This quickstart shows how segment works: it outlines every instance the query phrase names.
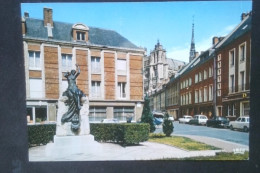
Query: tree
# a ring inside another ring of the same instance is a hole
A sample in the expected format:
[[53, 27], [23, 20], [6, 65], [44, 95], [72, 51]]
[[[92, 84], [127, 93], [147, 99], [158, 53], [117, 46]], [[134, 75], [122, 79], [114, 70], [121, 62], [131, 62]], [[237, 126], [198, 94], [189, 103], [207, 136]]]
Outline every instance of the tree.
[[155, 131], [155, 127], [153, 118], [152, 114], [150, 110], [149, 101], [150, 103], [149, 97], [146, 95], [144, 99], [144, 105], [142, 114], [141, 121], [143, 123], [149, 123], [150, 125], [150, 132], [154, 132]]
[[167, 136], [169, 137], [173, 131], [174, 125], [173, 127], [173, 123], [170, 119], [169, 121], [169, 114], [166, 112], [164, 116], [163, 129], [163, 133]]

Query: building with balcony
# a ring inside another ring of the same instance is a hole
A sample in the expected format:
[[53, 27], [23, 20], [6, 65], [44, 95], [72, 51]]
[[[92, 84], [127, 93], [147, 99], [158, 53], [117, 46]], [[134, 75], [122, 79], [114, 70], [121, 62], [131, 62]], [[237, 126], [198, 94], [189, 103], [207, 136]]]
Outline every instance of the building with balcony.
[[132, 114], [134, 122], [141, 117], [143, 98], [143, 78], [142, 74], [143, 66], [143, 57], [145, 53], [144, 49], [136, 46], [115, 31], [94, 27], [90, 27], [81, 23], [77, 23], [73, 24], [64, 22], [53, 21], [53, 11], [49, 8], [43, 8], [43, 20], [29, 17], [29, 13], [25, 12], [22, 23], [25, 68], [27, 115], [28, 123], [32, 124], [37, 123], [55, 122], [58, 106], [57, 102], [59, 98], [66, 89], [68, 85], [64, 74], [72, 69], [76, 69], [75, 64], [79, 65], [81, 72], [76, 81], [78, 86], [86, 95], [89, 99], [89, 107], [90, 111], [89, 116], [90, 122], [99, 122], [103, 119], [108, 118], [116, 118], [122, 122], [126, 121], [126, 115]]

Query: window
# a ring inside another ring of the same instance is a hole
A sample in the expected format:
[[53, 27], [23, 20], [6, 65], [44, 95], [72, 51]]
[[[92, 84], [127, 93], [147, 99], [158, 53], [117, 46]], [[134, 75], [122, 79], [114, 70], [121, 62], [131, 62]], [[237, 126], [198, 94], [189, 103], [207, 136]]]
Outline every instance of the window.
[[182, 83], [181, 81], [180, 84], [181, 85], [180, 88], [182, 89], [183, 88]]
[[188, 83], [189, 83], [188, 79], [186, 79], [186, 87], [188, 87]]
[[120, 82], [119, 81], [117, 90], [118, 94], [118, 98], [126, 98], [126, 83], [124, 82]]
[[221, 54], [219, 54], [218, 57], [218, 61], [222, 60], [221, 59]]
[[235, 116], [236, 114], [235, 104], [232, 104], [228, 105], [228, 116]]
[[43, 106], [28, 106], [27, 109], [27, 122], [30, 123], [34, 123], [32, 124], [39, 123], [43, 123], [47, 121], [48, 121], [47, 116], [47, 107]]
[[250, 106], [249, 102], [246, 102], [242, 103], [242, 115], [245, 116], [249, 116], [250, 110]]
[[202, 89], [200, 89], [199, 92], [199, 102], [202, 102], [203, 101], [202, 98], [203, 100], [202, 95]]
[[101, 68], [100, 57], [98, 57], [92, 56], [91, 59], [91, 70], [92, 74], [95, 73], [96, 73], [100, 74], [101, 72]]
[[212, 77], [213, 75], [213, 68], [211, 67], [209, 67], [209, 77]]
[[198, 74], [195, 74], [195, 83], [199, 82], [198, 81]]
[[181, 102], [180, 102], [182, 106], [183, 104], [183, 95], [181, 95]]
[[217, 71], [218, 75], [221, 75], [221, 69], [217, 69], [219, 70]]
[[192, 78], [189, 78], [189, 86], [193, 85], [192, 84]]
[[219, 61], [217, 65], [219, 69], [220, 67], [221, 69], [221, 61]]
[[29, 79], [29, 84], [30, 90], [29, 88], [30, 94], [30, 98], [42, 98], [43, 96], [42, 80], [43, 79]]
[[70, 71], [72, 67], [72, 55], [68, 54], [62, 54], [62, 70]]
[[29, 68], [32, 69], [40, 69], [41, 67], [40, 56], [40, 52], [34, 51], [29, 51]]
[[217, 89], [221, 89], [221, 83], [218, 83], [217, 85]]
[[245, 79], [244, 71], [240, 72], [240, 88], [239, 86], [240, 90], [240, 91], [244, 91], [245, 89], [245, 81], [244, 77]]
[[101, 97], [101, 92], [100, 83], [102, 82], [98, 81], [92, 81], [91, 84], [91, 96], [93, 97], [97, 97], [95, 98], [100, 97]]
[[89, 109], [89, 121], [91, 122], [95, 121], [96, 122], [100, 122], [104, 119], [106, 118], [106, 107], [98, 107], [90, 106]]
[[199, 93], [198, 90], [195, 90], [195, 103], [198, 103], [198, 97]]
[[118, 59], [117, 62], [117, 71], [118, 75], [126, 75], [126, 68], [127, 68], [126, 64], [126, 60], [120, 59]]
[[207, 79], [207, 70], [205, 68], [204, 73], [204, 79]]
[[[126, 121], [127, 116], [134, 116], [134, 107], [114, 107], [114, 118], [115, 118], [120, 121]], [[132, 118], [135, 119], [135, 117]]]
[[213, 85], [209, 85], [209, 101], [212, 101], [213, 99]]
[[76, 32], [77, 36], [77, 40], [80, 41], [85, 41], [86, 40], [85, 37], [85, 32], [76, 31], [78, 32]]
[[221, 82], [221, 76], [218, 76], [217, 78], [217, 82]]
[[221, 96], [221, 90], [218, 90], [217, 92], [217, 96]]
[[203, 80], [202, 79], [202, 74], [203, 73], [199, 72], [199, 81]]
[[189, 104], [189, 96], [187, 92], [186, 95], [186, 105]]
[[230, 65], [233, 66], [234, 66], [235, 62], [235, 50], [234, 49], [229, 52]]
[[208, 95], [207, 92], [208, 94], [207, 87], [204, 87], [204, 102], [207, 102], [207, 98], [208, 100], [207, 95]]
[[186, 98], [184, 93], [183, 95], [183, 105], [187, 104], [186, 103]]
[[189, 92], [189, 104], [192, 104], [191, 99], [191, 92]]
[[245, 55], [246, 57], [245, 52], [245, 44], [244, 44], [239, 47], [239, 52], [240, 56], [239, 54], [240, 57], [240, 61], [245, 61]]
[[235, 84], [234, 81], [235, 83], [234, 79], [234, 75], [231, 75], [230, 78], [230, 91], [232, 94], [235, 90]]

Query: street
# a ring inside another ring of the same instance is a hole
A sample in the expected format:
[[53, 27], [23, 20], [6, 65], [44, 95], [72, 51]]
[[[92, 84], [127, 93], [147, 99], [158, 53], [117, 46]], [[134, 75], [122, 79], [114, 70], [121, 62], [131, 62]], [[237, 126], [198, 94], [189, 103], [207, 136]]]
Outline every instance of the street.
[[[219, 128], [214, 128], [210, 127], [193, 125], [185, 124], [179, 124], [179, 122], [177, 121], [175, 122], [174, 123], [174, 129], [173, 134], [180, 135], [192, 135], [210, 137], [215, 138], [223, 140], [232, 142], [249, 146], [249, 133], [247, 133], [239, 131], [233, 131], [229, 129]], [[155, 133], [162, 133], [162, 129], [161, 126], [157, 128], [156, 129]]]

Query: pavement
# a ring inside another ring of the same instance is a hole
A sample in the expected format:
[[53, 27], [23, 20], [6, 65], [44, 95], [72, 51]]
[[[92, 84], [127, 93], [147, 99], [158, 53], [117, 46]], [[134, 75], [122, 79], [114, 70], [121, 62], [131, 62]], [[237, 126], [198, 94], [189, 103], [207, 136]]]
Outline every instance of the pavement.
[[[56, 153], [47, 153], [46, 150], [50, 144], [29, 148], [29, 161], [84, 161], [108, 161], [131, 160], [157, 160], [169, 158], [182, 158], [202, 156], [214, 156], [218, 152], [232, 152], [236, 149], [250, 151], [248, 146], [230, 142], [214, 138], [198, 136], [188, 135], [175, 135], [178, 136], [183, 136], [188, 137], [196, 141], [202, 142], [216, 147], [221, 148], [221, 150], [190, 151], [174, 147], [168, 145], [151, 142], [143, 142], [138, 145], [124, 147], [117, 144], [111, 143], [96, 143], [100, 146], [94, 148], [96, 149], [91, 149], [91, 147], [85, 149], [84, 151], [76, 153], [60, 152]], [[63, 153], [68, 153], [64, 155]]]

